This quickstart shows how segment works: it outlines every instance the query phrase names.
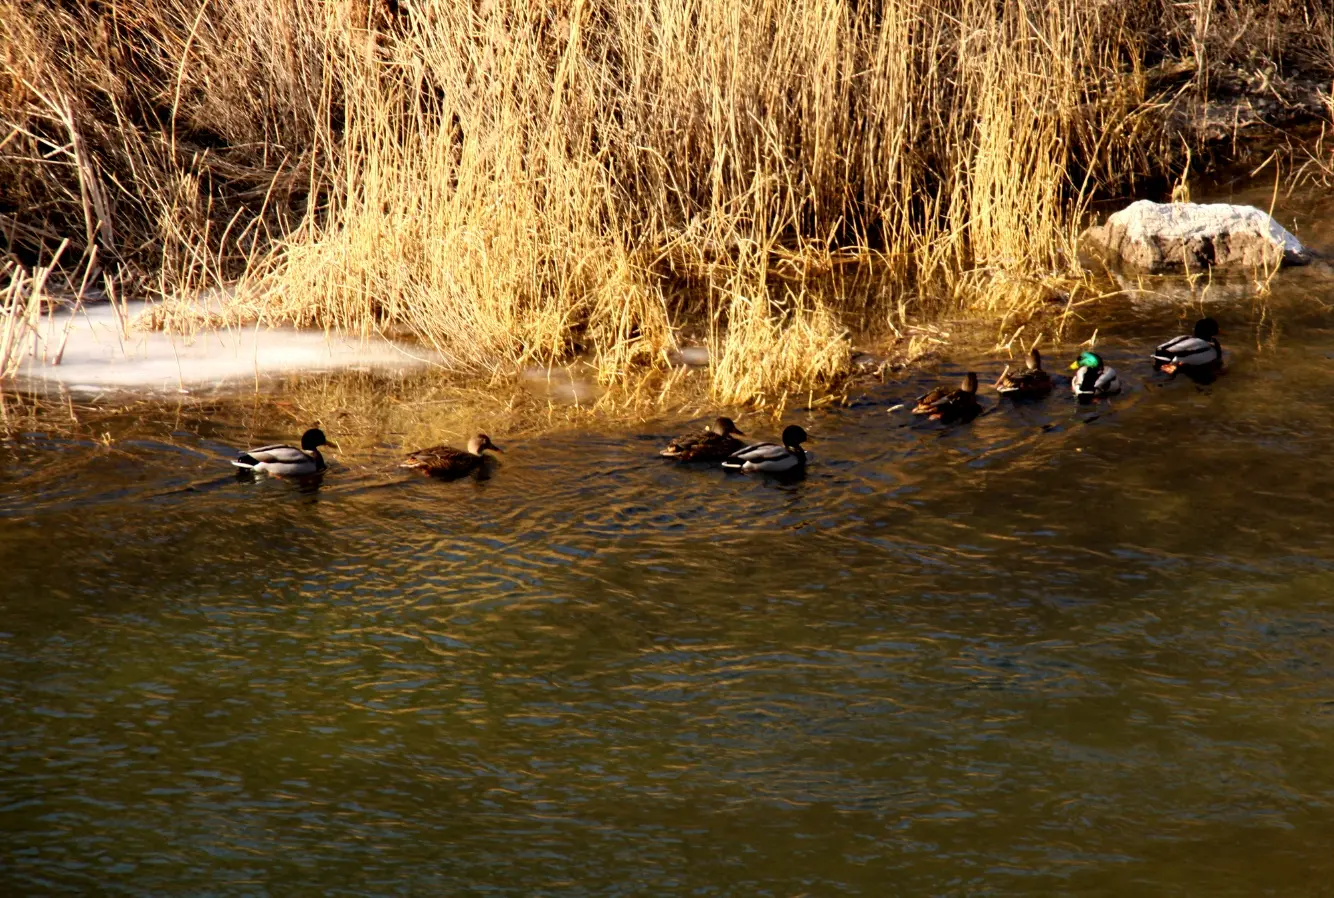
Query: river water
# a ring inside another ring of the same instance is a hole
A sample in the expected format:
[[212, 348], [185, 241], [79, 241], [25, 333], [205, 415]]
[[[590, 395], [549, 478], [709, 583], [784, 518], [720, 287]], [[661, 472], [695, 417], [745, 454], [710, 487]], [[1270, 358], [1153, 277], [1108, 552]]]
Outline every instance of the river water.
[[[792, 415], [816, 438], [806, 479], [787, 484], [662, 463], [654, 453], [682, 420], [497, 440], [507, 451], [488, 479], [441, 483], [384, 473], [398, 443], [339, 454], [319, 487], [231, 480], [226, 463], [248, 435], [245, 405], [128, 414], [110, 447], [91, 432], [17, 430], [0, 443], [0, 888], [5, 894], [376, 895], [1251, 895], [1320, 893], [1334, 875], [1334, 543], [1328, 502], [1334, 488], [1334, 278], [1321, 266], [1280, 274], [1270, 295], [1209, 303], [1223, 327], [1230, 369], [1211, 387], [1153, 377], [1146, 351], [1196, 318], [1199, 306], [1113, 299], [1098, 312], [1099, 347], [1131, 388], [1112, 402], [1079, 409], [1063, 391], [1036, 405], [996, 404], [969, 427], [919, 426], [888, 408], [972, 366], [989, 382], [1004, 364], [998, 357], [965, 358], [869, 392], [851, 407]], [[776, 427], [756, 416], [741, 426], [764, 436]], [[1074, 343], [1047, 351], [1053, 362], [1074, 355]]]

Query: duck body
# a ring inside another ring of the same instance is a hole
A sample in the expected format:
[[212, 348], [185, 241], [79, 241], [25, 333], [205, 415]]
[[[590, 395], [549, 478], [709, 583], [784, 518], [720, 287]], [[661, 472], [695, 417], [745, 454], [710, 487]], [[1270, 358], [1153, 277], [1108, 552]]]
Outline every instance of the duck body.
[[1040, 353], [1034, 348], [1029, 354], [1026, 370], [1011, 372], [1007, 369], [998, 379], [995, 384], [996, 392], [1015, 398], [1043, 398], [1051, 392], [1053, 384], [1050, 374], [1042, 369]]
[[312, 428], [303, 433], [300, 448], [282, 443], [249, 449], [239, 455], [231, 464], [246, 471], [284, 477], [303, 477], [320, 473], [326, 469], [326, 464], [319, 450], [319, 446], [328, 445], [325, 434], [319, 428]]
[[1070, 367], [1077, 370], [1072, 379], [1072, 391], [1078, 399], [1091, 399], [1119, 393], [1122, 387], [1117, 372], [1113, 368], [1106, 366], [1100, 356], [1092, 352], [1084, 352]]
[[965, 422], [970, 421], [980, 412], [981, 406], [977, 399], [977, 378], [975, 372], [968, 372], [959, 388], [938, 387], [919, 398], [913, 410], [913, 414], [926, 416], [931, 420], [947, 423]]
[[400, 463], [400, 467], [409, 468], [435, 478], [449, 480], [464, 476], [480, 468], [484, 461], [485, 450], [502, 451], [492, 443], [486, 434], [479, 434], [470, 439], [467, 450], [441, 445], [422, 449], [411, 453]]
[[724, 468], [746, 472], [771, 473], [775, 474], [800, 472], [806, 468], [807, 456], [801, 445], [809, 439], [803, 428], [790, 424], [783, 432], [781, 444], [767, 442], [748, 445], [736, 451], [723, 460], [722, 464]]
[[1203, 372], [1220, 367], [1222, 360], [1222, 350], [1217, 338], [1219, 331], [1217, 323], [1212, 317], [1198, 320], [1191, 336], [1178, 336], [1158, 346], [1151, 357], [1155, 366], [1170, 375], [1181, 369]]
[[710, 427], [698, 432], [681, 436], [669, 442], [659, 455], [685, 462], [721, 462], [734, 453], [744, 448], [745, 444], [734, 435], [744, 435], [730, 418], [720, 417]]

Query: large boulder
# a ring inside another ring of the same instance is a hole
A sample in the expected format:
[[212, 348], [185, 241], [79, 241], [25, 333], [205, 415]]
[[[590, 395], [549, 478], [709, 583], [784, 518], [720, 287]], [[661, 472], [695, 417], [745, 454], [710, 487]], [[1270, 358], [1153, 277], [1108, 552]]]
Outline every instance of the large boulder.
[[1110, 216], [1105, 224], [1087, 229], [1082, 238], [1083, 244], [1110, 262], [1152, 273], [1160, 273], [1217, 268], [1271, 268], [1286, 264], [1308, 264], [1311, 254], [1296, 238], [1262, 210], [1249, 206], [1225, 204], [1157, 203], [1143, 199]]

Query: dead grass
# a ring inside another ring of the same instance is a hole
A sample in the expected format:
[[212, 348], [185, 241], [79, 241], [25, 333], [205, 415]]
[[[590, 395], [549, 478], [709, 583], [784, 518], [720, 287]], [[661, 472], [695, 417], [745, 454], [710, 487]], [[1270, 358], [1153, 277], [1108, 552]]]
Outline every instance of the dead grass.
[[[492, 372], [586, 356], [608, 384], [663, 366], [683, 327], [708, 334], [714, 399], [781, 406], [835, 391], [849, 368], [851, 330], [896, 333], [964, 308], [995, 318], [1001, 341], [1036, 342], [1065, 320], [1053, 298], [1078, 278], [1074, 241], [1089, 199], [1174, 170], [1190, 146], [1174, 119], [1183, 98], [1252, 77], [1272, 87], [1296, 71], [1334, 74], [1334, 18], [1319, 0], [1165, 2], [1161, 0], [654, 0], [650, 2], [491, 0], [164, 0], [0, 1], [0, 225], [15, 265], [29, 271], [63, 238], [71, 239], [70, 271], [87, 272], [92, 248], [122, 288], [178, 298], [227, 287], [237, 316], [356, 331], [408, 331], [466, 369]], [[830, 291], [822, 286], [841, 265], [870, 263], [880, 281], [874, 290]], [[179, 304], [161, 323], [195, 327]]]

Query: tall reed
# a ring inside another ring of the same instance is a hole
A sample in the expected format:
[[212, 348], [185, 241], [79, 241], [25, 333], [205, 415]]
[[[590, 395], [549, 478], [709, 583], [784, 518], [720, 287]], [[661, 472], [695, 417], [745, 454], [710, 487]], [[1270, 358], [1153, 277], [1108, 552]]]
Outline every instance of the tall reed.
[[[0, 181], [0, 230], [27, 253], [58, 236], [80, 237], [107, 262], [138, 268], [164, 296], [240, 279], [239, 301], [269, 320], [363, 331], [408, 330], [464, 367], [493, 368], [591, 355], [607, 381], [664, 361], [685, 324], [712, 345], [714, 393], [724, 402], [822, 389], [847, 370], [851, 322], [895, 328], [964, 302], [1013, 316], [1034, 294], [1013, 288], [1074, 271], [1074, 234], [1088, 197], [1170, 169], [1184, 147], [1170, 128], [1156, 71], [1182, 59], [1202, 90], [1207, 67], [1240, 51], [1226, 39], [1242, 20], [1264, 37], [1264, 59], [1301, 58], [1334, 71], [1334, 33], [1320, 0], [1290, 0], [1208, 16], [1167, 0], [578, 0], [158, 0], [52, 3], [0, 0]], [[871, 293], [827, 290], [829, 271], [848, 259], [872, 260], [886, 286]]]

